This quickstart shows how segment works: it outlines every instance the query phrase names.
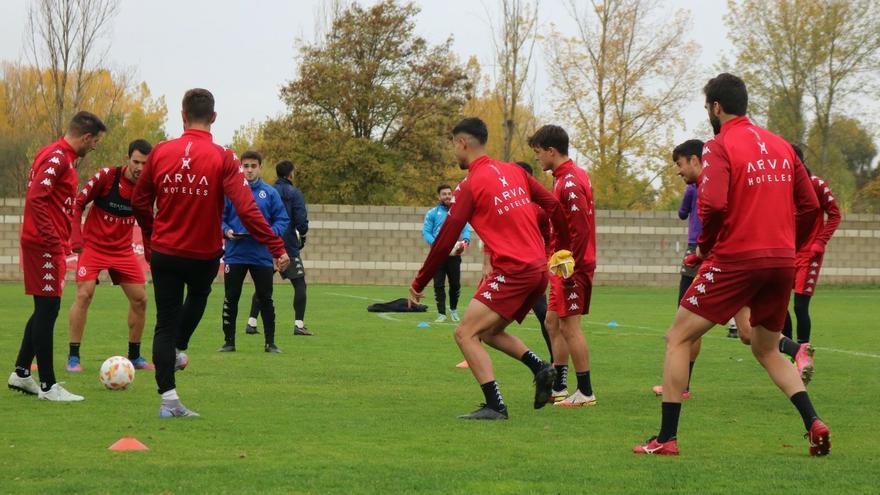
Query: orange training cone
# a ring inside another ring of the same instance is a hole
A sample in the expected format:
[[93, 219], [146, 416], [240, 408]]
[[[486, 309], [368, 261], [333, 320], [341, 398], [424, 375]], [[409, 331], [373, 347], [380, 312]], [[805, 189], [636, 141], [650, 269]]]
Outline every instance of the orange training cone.
[[109, 450], [118, 451], [145, 450], [149, 450], [149, 448], [134, 437], [122, 437], [108, 448]]
[[468, 369], [469, 367], [469, 365], [467, 361], [465, 360], [456, 365], [456, 368], [463, 369]]

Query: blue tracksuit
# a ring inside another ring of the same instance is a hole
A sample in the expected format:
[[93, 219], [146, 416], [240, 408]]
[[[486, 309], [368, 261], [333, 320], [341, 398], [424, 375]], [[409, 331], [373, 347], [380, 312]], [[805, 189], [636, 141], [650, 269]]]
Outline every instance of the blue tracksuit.
[[[279, 194], [274, 188], [258, 178], [256, 181], [250, 184], [256, 204], [274, 232], [281, 237], [286, 231], [289, 224], [289, 217]], [[250, 237], [246, 237], [238, 240], [225, 239], [225, 246], [224, 263], [229, 264], [245, 264], [269, 267], [273, 267], [273, 258], [267, 248]], [[226, 197], [222, 223], [223, 236], [230, 229], [237, 234], [247, 232], [230, 200]]]
[[308, 233], [308, 215], [303, 193], [293, 185], [291, 181], [285, 178], [279, 178], [275, 183], [274, 187], [279, 194], [288, 216], [290, 220], [290, 224], [282, 236], [284, 240], [287, 253], [290, 258], [294, 258], [300, 256], [300, 249], [296, 234], [297, 230], [303, 238]]
[[[431, 209], [426, 213], [423, 226], [423, 239], [430, 245], [432, 245], [444, 222], [448, 214], [449, 209], [441, 203]], [[459, 239], [466, 240], [470, 243], [470, 225], [466, 224], [461, 233]]]

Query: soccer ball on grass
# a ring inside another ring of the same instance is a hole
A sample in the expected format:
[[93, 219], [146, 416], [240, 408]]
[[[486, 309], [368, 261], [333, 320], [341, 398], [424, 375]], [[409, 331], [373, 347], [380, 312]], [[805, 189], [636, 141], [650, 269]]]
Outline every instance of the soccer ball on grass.
[[135, 375], [135, 369], [131, 361], [122, 356], [113, 356], [104, 361], [101, 367], [99, 376], [100, 380], [106, 388], [113, 390], [118, 390], [126, 388], [134, 379]]

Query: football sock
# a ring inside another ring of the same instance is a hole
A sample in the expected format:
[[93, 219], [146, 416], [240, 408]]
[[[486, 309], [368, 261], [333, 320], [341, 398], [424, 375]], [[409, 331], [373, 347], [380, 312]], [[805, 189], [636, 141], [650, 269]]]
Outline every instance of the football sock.
[[564, 364], [560, 365], [554, 365], [557, 372], [556, 378], [553, 386], [553, 390], [558, 391], [565, 390], [567, 387], [567, 376], [568, 366]]
[[578, 388], [584, 395], [589, 396], [593, 395], [593, 392], [590, 379], [590, 371], [588, 370], [583, 372], [576, 372]]
[[782, 334], [785, 337], [791, 339], [793, 335], [792, 332], [793, 328], [793, 324], [790, 311], [786, 312], [786, 318], [783, 329]]
[[681, 408], [681, 403], [667, 402], [662, 402], [662, 419], [660, 433], [658, 434], [657, 441], [663, 443], [676, 438], [679, 419]]
[[161, 394], [163, 401], [166, 401], [179, 400], [179, 397], [176, 391], [176, 389], [171, 389]]
[[778, 347], [780, 352], [794, 358], [799, 350], [800, 345], [787, 337], [783, 336], [779, 341]]
[[815, 411], [806, 391], [802, 391], [796, 393], [790, 397], [790, 401], [794, 404], [798, 411], [801, 415], [806, 429], [809, 430], [814, 420], [820, 419]]
[[69, 345], [69, 357], [80, 357], [80, 353], [79, 352], [81, 344], [82, 343], [76, 342], [70, 342]]
[[505, 410], [506, 408], [498, 386], [496, 381], [494, 380], [480, 385], [484, 394], [486, 405], [493, 410], [501, 412]]
[[296, 327], [301, 329], [304, 328], [304, 324], [303, 320], [295, 320], [295, 325]]
[[695, 361], [690, 361], [689, 364], [689, 370], [687, 386], [686, 385], [685, 391], [689, 391], [690, 384], [693, 368], [695, 364]]
[[811, 296], [800, 294], [795, 294], [794, 301], [794, 309], [797, 320], [797, 342], [802, 343], [809, 342], [811, 334], [811, 319], [809, 313], [809, 307]]
[[535, 354], [531, 350], [527, 350], [521, 357], [520, 360], [529, 367], [533, 374], [537, 374], [544, 366], [543, 361]]
[[128, 356], [129, 360], [134, 360], [140, 357], [140, 342], [129, 342], [128, 347]]
[[16, 366], [15, 371], [16, 375], [21, 378], [26, 378], [30, 376], [31, 374], [29, 369], [18, 366]]
[[257, 319], [254, 317], [249, 317], [246, 324], [252, 327], [256, 327], [258, 322], [257, 323]]

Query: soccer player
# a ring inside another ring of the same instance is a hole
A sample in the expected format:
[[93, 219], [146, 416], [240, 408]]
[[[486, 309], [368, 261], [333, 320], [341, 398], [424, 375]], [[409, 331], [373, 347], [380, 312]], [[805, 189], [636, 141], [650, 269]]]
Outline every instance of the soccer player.
[[[434, 290], [438, 313], [435, 323], [441, 323], [446, 321], [445, 288], [445, 280], [449, 279], [449, 299], [450, 317], [453, 322], [460, 321], [457, 308], [461, 287], [461, 255], [470, 244], [470, 226], [466, 224], [463, 229], [459, 239], [452, 251], [434, 276]], [[442, 184], [437, 189], [439, 204], [427, 212], [424, 218], [422, 236], [429, 246], [433, 244], [448, 214], [453, 194], [452, 188], [448, 185]]]
[[[553, 347], [553, 364], [557, 371], [557, 378], [552, 394], [555, 407], [580, 407], [597, 404], [590, 378], [589, 349], [581, 327], [581, 315], [588, 314], [592, 290], [592, 282], [596, 264], [595, 222], [592, 186], [588, 175], [568, 157], [569, 137], [564, 129], [554, 125], [545, 125], [538, 129], [528, 140], [543, 170], [552, 172], [555, 180], [554, 193], [563, 208], [571, 238], [572, 254], [576, 263], [573, 275], [568, 283], [558, 276], [551, 276], [547, 321], [547, 325]], [[564, 380], [566, 376], [569, 354], [574, 365], [577, 379], [577, 390], [567, 397], [567, 384]], [[554, 234], [553, 241], [555, 248], [559, 248], [559, 241]]]
[[[92, 113], [80, 111], [70, 121], [64, 136], [42, 148], [35, 157], [29, 173], [20, 242], [25, 293], [33, 297], [35, 309], [26, 324], [14, 371], [8, 379], [8, 388], [36, 396], [40, 399], [60, 402], [81, 401], [83, 397], [69, 392], [56, 382], [53, 364], [53, 340], [54, 326], [60, 307], [66, 269], [66, 255], [70, 250], [69, 241], [71, 225], [70, 219], [77, 190], [76, 160], [94, 150], [106, 132], [106, 125]], [[30, 369], [35, 356], [41, 379], [39, 385], [31, 375]]]
[[[422, 291], [455, 244], [463, 227], [470, 221], [492, 253], [493, 274], [482, 282], [455, 332], [455, 339], [484, 394], [486, 403], [474, 412], [459, 417], [463, 419], [499, 420], [508, 418], [508, 411], [494, 377], [491, 358], [481, 345], [481, 341], [523, 362], [535, 374], [535, 409], [543, 407], [548, 401], [555, 376], [555, 369], [532, 352], [520, 339], [504, 331], [513, 319], [520, 323], [546, 288], [548, 275], [543, 243], [538, 229], [535, 210], [531, 205], [533, 200], [548, 213], [558, 236], [557, 248], [569, 247], [568, 230], [561, 207], [551, 194], [532, 177], [515, 165], [497, 161], [486, 156], [485, 145], [489, 136], [485, 123], [477, 118], [465, 118], [452, 129], [454, 152], [462, 169], [468, 170], [468, 176], [454, 190], [450, 211], [421, 269], [410, 286], [409, 301], [416, 304], [424, 297]], [[555, 253], [552, 262], [564, 261], [571, 263], [569, 253]]]
[[753, 353], [775, 383], [789, 398], [800, 414], [808, 434], [811, 455], [826, 455], [830, 449], [830, 431], [816, 413], [797, 371], [777, 350], [794, 277], [795, 253], [808, 239], [806, 232], [815, 220], [819, 205], [804, 167], [788, 143], [781, 138], [755, 125], [746, 116], [748, 100], [746, 86], [738, 77], [724, 73], [710, 80], [704, 88], [706, 108], [716, 136], [707, 143], [702, 154], [703, 168], [699, 186], [698, 207], [703, 226], [696, 255], [705, 259], [694, 282], [685, 294], [673, 323], [666, 335], [662, 420], [659, 434], [633, 449], [636, 454], [678, 455], [677, 432], [691, 344], [717, 323], [721, 324], [743, 309], [748, 307], [752, 329], [751, 347]]
[[[283, 235], [286, 251], [291, 261], [289, 267], [281, 273], [282, 278], [290, 280], [294, 291], [293, 305], [294, 313], [294, 336], [313, 336], [312, 332], [306, 327], [304, 322], [307, 298], [307, 287], [305, 279], [305, 270], [301, 256], [301, 252], [305, 244], [309, 226], [307, 210], [303, 193], [293, 185], [293, 181], [295, 170], [294, 164], [290, 161], [285, 160], [278, 163], [275, 168], [277, 177], [274, 187], [280, 196], [290, 220], [287, 230]], [[252, 334], [258, 333], [256, 318], [260, 310], [261, 303], [256, 292], [253, 297], [250, 313], [245, 333]]]
[[[223, 234], [225, 239], [224, 267], [224, 284], [225, 292], [222, 316], [222, 324], [225, 341], [219, 352], [235, 352], [235, 328], [238, 311], [238, 305], [245, 276], [249, 273], [254, 283], [256, 296], [260, 304], [259, 310], [262, 314], [265, 338], [265, 353], [281, 353], [275, 342], [275, 310], [272, 297], [274, 272], [273, 259], [267, 248], [251, 238], [238, 215], [231, 201], [226, 198], [222, 223]], [[257, 206], [275, 234], [283, 235], [289, 226], [289, 218], [279, 195], [273, 187], [265, 183], [260, 177], [262, 157], [259, 153], [249, 150], [241, 155], [241, 165]]]
[[[797, 320], [797, 344], [809, 346], [809, 353], [812, 354], [812, 348], [809, 344], [811, 332], [811, 321], [809, 313], [809, 305], [815, 290], [824, 257], [825, 248], [839, 225], [841, 220], [841, 215], [832, 191], [826, 181], [807, 170], [813, 187], [819, 200], [822, 211], [818, 216], [811, 230], [810, 240], [796, 255], [796, 269], [794, 293], [794, 309]], [[792, 322], [791, 315], [787, 313], [784, 333], [788, 338], [792, 338]], [[803, 152], [800, 147], [795, 145], [794, 150], [803, 162]]]
[[188, 362], [185, 350], [203, 314], [212, 283], [217, 274], [222, 253], [221, 221], [225, 196], [231, 200], [245, 228], [255, 240], [268, 246], [277, 269], [284, 270], [289, 262], [282, 239], [273, 232], [258, 209], [234, 151], [213, 143], [210, 129], [216, 118], [213, 95], [207, 89], [196, 88], [187, 91], [183, 98], [181, 115], [184, 131], [181, 137], [156, 144], [135, 187], [132, 203], [135, 216], [143, 231], [145, 255], [151, 266], [157, 312], [153, 349], [158, 391], [161, 396], [160, 417], [197, 416], [181, 403], [175, 384], [175, 370], [184, 368]]
[[[131, 204], [131, 195], [152, 147], [146, 140], [138, 139], [129, 144], [127, 162], [125, 166], [100, 169], [87, 183], [76, 197], [72, 218], [71, 242], [73, 251], [79, 253], [76, 274], [77, 285], [76, 298], [69, 311], [69, 351], [66, 370], [70, 372], [82, 372], [80, 355], [81, 345], [89, 307], [93, 299], [99, 273], [103, 270], [107, 270], [114, 284], [119, 285], [129, 301], [128, 324], [129, 331], [128, 358], [136, 369], [155, 369], [141, 354], [140, 349], [145, 322], [147, 299], [145, 287], [146, 279], [138, 258], [132, 247], [132, 236], [134, 221]], [[83, 232], [80, 223], [83, 211], [90, 202], [94, 202], [86, 218]]]

